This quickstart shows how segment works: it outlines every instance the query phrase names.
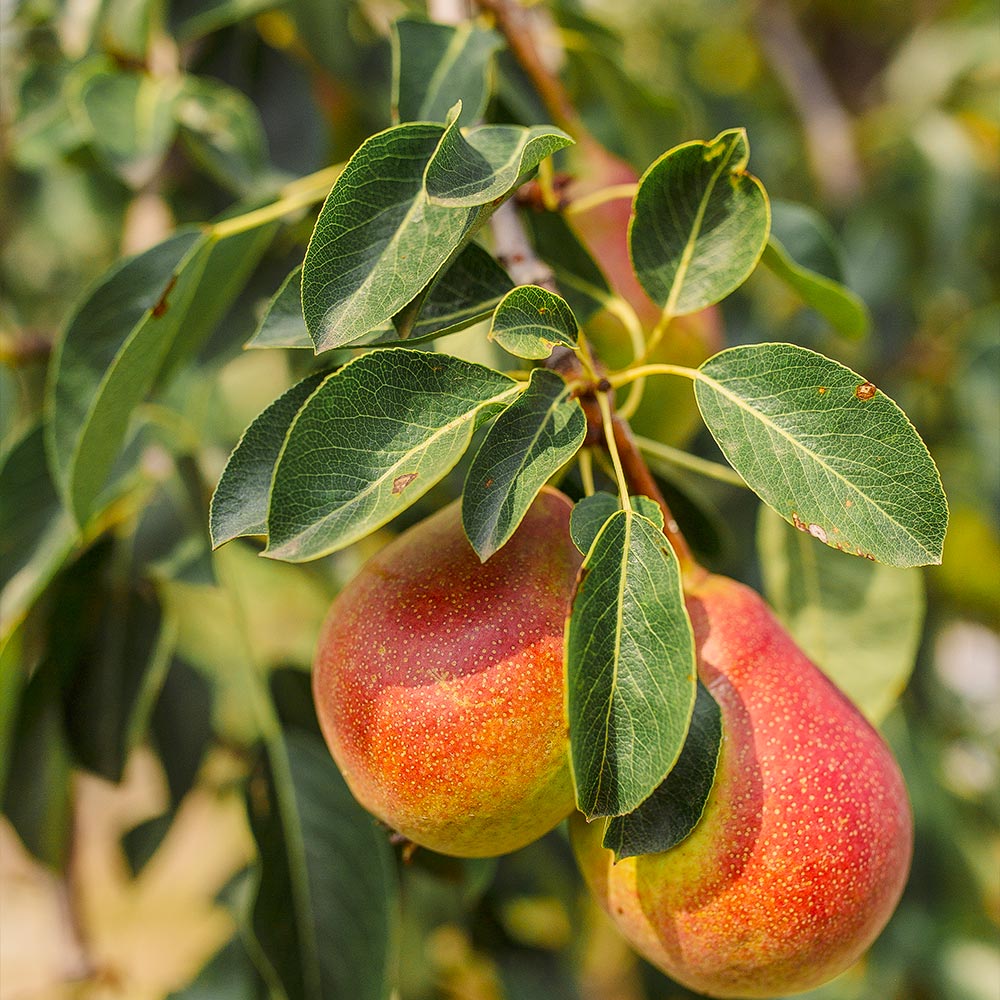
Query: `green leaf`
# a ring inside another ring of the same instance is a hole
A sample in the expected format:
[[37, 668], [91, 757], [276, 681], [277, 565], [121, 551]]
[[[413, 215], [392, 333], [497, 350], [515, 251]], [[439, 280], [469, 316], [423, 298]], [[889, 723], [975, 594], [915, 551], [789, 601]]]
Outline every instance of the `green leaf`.
[[375, 135], [362, 144], [338, 178], [320, 212], [305, 258], [302, 273], [302, 304], [306, 324], [317, 351], [355, 344], [371, 331], [382, 328], [431, 281], [472, 234], [479, 220], [478, 211], [429, 203], [423, 184], [424, 171], [445, 130], [440, 125], [404, 124]]
[[570, 529], [572, 540], [580, 552], [586, 556], [605, 523], [621, 508], [618, 497], [606, 492], [599, 492], [583, 498], [575, 505], [571, 514]]
[[586, 419], [579, 401], [572, 397], [572, 390], [559, 375], [544, 369], [534, 369], [527, 389], [497, 417], [471, 463], [465, 481], [462, 506], [463, 525], [467, 536], [481, 560], [485, 561], [511, 537], [544, 483], [575, 455], [586, 435]]
[[242, 535], [266, 535], [269, 496], [275, 468], [290, 427], [300, 409], [325, 378], [325, 373], [316, 373], [297, 383], [271, 404], [249, 425], [232, 453], [213, 495], [210, 510], [210, 530], [213, 548]]
[[185, 986], [169, 994], [166, 1000], [264, 1000], [267, 992], [241, 937], [238, 933], [218, 952], [213, 956], [192, 981]]
[[460, 252], [457, 258], [432, 285], [425, 297], [420, 297], [393, 318], [397, 337], [417, 342], [456, 332], [488, 317], [505, 294], [513, 288], [513, 283], [505, 270], [488, 252], [475, 243], [471, 243]]
[[449, 114], [446, 130], [426, 169], [425, 187], [432, 204], [460, 207], [476, 207], [506, 196], [528, 176], [542, 160], [574, 142], [567, 134], [551, 126], [485, 125], [470, 129], [465, 136], [457, 122], [462, 107], [459, 103]]
[[395, 123], [410, 121], [444, 122], [451, 107], [460, 99], [462, 106], [461, 120], [467, 125], [478, 121], [484, 112], [492, 90], [493, 56], [503, 43], [496, 31], [481, 28], [468, 21], [456, 27], [403, 17], [394, 22], [391, 36], [393, 56], [393, 119]]
[[721, 713], [718, 705], [707, 689], [699, 682], [688, 735], [676, 764], [659, 787], [632, 813], [609, 820], [602, 845], [614, 851], [617, 860], [644, 854], [653, 854], [668, 850], [680, 843], [694, 830], [702, 815], [714, 782], [722, 737]]
[[366, 354], [330, 376], [302, 407], [289, 432], [274, 475], [268, 521], [268, 556], [293, 561], [312, 559], [344, 547], [386, 523], [420, 497], [455, 465], [469, 444], [477, 419], [512, 400], [522, 389], [514, 380], [491, 369], [446, 355], [393, 348]]
[[855, 703], [875, 725], [885, 718], [905, 686], [914, 667], [922, 631], [925, 604], [922, 572], [915, 568], [904, 569], [848, 557], [793, 529], [768, 508], [761, 506], [756, 536], [765, 596], [786, 628], [805, 652]]
[[881, 391], [845, 366], [806, 349], [786, 344], [762, 344], [731, 348], [711, 357], [701, 366], [695, 388], [698, 405], [708, 427], [733, 467], [759, 496], [791, 524], [835, 548], [895, 566], [939, 564], [947, 522], [947, 505], [936, 467], [920, 437], [899, 407]]
[[489, 337], [514, 356], [529, 359], [543, 359], [549, 356], [554, 346], [560, 345], [575, 349], [579, 330], [576, 318], [570, 306], [558, 295], [536, 285], [525, 285], [512, 289], [498, 305], [494, 314]]
[[287, 0], [210, 0], [195, 6], [182, 9], [195, 11], [177, 26], [176, 37], [179, 42], [188, 43], [223, 28], [249, 19], [261, 12], [286, 5]]
[[257, 107], [241, 91], [208, 77], [186, 76], [174, 110], [181, 134], [196, 161], [215, 179], [240, 196], [249, 194], [265, 183], [270, 169], [266, 137]]
[[10, 635], [71, 553], [76, 542], [77, 530], [62, 505], [51, 480], [45, 454], [42, 425], [36, 425], [15, 442], [0, 461], [0, 643]]
[[586, 322], [611, 299], [612, 294], [603, 273], [560, 212], [532, 211], [524, 214], [531, 231], [533, 244], [542, 259], [552, 267], [558, 286], [581, 324]]
[[584, 561], [566, 635], [571, 760], [579, 808], [589, 817], [630, 813], [652, 794], [675, 764], [683, 746], [695, 700], [696, 660], [691, 626], [684, 607], [678, 562], [660, 528], [642, 514], [624, 510], [614, 513], [599, 532]]
[[819, 312], [839, 334], [854, 339], [864, 337], [869, 331], [870, 317], [866, 306], [860, 298], [844, 286], [822, 275], [801, 266], [794, 261], [780, 241], [771, 236], [762, 256], [762, 262], [778, 277], [797, 293], [807, 305]]
[[251, 348], [314, 348], [303, 316], [301, 297], [301, 282], [302, 266], [298, 265], [286, 278], [269, 302], [254, 333], [245, 346]]
[[636, 275], [648, 295], [670, 316], [689, 314], [721, 300], [742, 284], [757, 265], [768, 239], [770, 211], [766, 194], [758, 179], [746, 172], [750, 151], [744, 129], [723, 132], [710, 142], [689, 142], [670, 150], [653, 163], [642, 177], [633, 204], [633, 215], [629, 229], [629, 246]]
[[[323, 1000], [347, 996], [359, 1000], [387, 1000], [391, 991], [398, 934], [398, 884], [395, 863], [387, 836], [353, 799], [322, 741], [303, 732], [287, 731], [280, 747], [269, 752], [264, 773], [256, 778], [258, 793], [249, 797], [251, 825], [261, 856], [261, 879], [253, 913], [253, 930], [290, 1000]], [[284, 761], [277, 759], [278, 752], [288, 755]]]
[[178, 94], [178, 83], [170, 77], [157, 77], [144, 73], [119, 70], [109, 70], [92, 73], [84, 84], [79, 99], [91, 133], [90, 140], [97, 152], [119, 176], [133, 187], [142, 187], [158, 169], [175, 135], [174, 104]]
[[146, 396], [168, 354], [213, 248], [210, 240], [195, 229], [182, 230], [142, 254], [114, 266], [73, 315], [56, 346], [49, 373], [47, 441], [53, 477], [68, 509], [81, 527], [91, 515], [124, 440], [132, 410]]

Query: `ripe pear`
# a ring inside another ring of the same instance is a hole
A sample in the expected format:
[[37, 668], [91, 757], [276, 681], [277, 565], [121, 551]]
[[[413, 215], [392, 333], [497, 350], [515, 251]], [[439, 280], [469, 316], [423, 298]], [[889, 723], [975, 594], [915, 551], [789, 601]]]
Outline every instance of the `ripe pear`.
[[687, 605], [696, 638], [699, 675], [721, 707], [723, 738], [716, 778], [702, 818], [689, 837], [670, 851], [615, 861], [601, 845], [603, 823], [587, 824], [579, 814], [570, 822], [574, 850], [588, 884], [630, 943], [646, 958], [685, 986], [715, 998], [754, 998], [793, 994], [818, 986], [845, 970], [868, 948], [892, 914], [905, 884], [912, 850], [912, 818], [905, 786], [896, 762], [878, 733], [797, 647], [756, 592], [732, 580], [707, 573], [688, 590]]
[[370, 560], [334, 602], [323, 627], [314, 664], [313, 689], [319, 721], [332, 754], [357, 800], [377, 817], [415, 843], [445, 854], [470, 857], [502, 854], [529, 844], [565, 818], [574, 808], [563, 689], [563, 630], [581, 557], [569, 535], [570, 500], [547, 487], [537, 497], [510, 541], [483, 564], [464, 535], [457, 501], [406, 531]]

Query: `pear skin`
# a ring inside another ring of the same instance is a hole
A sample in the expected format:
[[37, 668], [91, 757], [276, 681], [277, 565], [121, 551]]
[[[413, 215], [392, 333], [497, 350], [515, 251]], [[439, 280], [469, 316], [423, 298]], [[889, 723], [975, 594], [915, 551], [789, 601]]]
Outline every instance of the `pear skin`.
[[602, 847], [603, 822], [587, 824], [579, 813], [570, 821], [574, 850], [589, 886], [634, 948], [681, 984], [714, 998], [760, 998], [799, 993], [828, 981], [854, 963], [877, 937], [895, 908], [907, 879], [912, 849], [912, 816], [902, 775], [887, 745], [861, 714], [800, 651], [756, 592], [728, 578], [707, 574], [688, 589], [687, 606], [695, 632], [700, 677], [720, 705], [724, 735], [715, 782], [702, 818], [690, 836], [670, 851], [614, 862], [612, 852]]
[[323, 628], [314, 664], [313, 687], [318, 717], [328, 745], [355, 797], [373, 814], [412, 841], [439, 852], [459, 856], [490, 856], [515, 850], [540, 837], [568, 815], [574, 806], [563, 690], [563, 630], [581, 557], [569, 534], [570, 500], [548, 487], [539, 494], [510, 541], [482, 564], [463, 533], [459, 506], [456, 502], [409, 529], [378, 553], [334, 601]]

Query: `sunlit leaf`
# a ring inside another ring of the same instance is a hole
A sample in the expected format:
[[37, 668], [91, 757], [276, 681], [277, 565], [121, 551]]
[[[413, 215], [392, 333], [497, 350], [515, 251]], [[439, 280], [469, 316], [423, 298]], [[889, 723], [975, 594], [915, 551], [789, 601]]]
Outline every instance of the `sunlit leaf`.
[[499, 304], [494, 314], [489, 336], [508, 352], [518, 357], [529, 359], [543, 359], [549, 356], [554, 346], [558, 345], [575, 348], [579, 329], [576, 318], [566, 301], [554, 293], [534, 285], [522, 285], [509, 292]]
[[896, 566], [912, 566], [940, 562], [948, 509], [937, 470], [919, 435], [899, 407], [871, 383], [844, 366], [807, 349], [785, 344], [763, 344], [726, 349], [703, 363], [695, 386], [699, 409], [721, 449], [750, 487], [788, 522], [834, 548]]

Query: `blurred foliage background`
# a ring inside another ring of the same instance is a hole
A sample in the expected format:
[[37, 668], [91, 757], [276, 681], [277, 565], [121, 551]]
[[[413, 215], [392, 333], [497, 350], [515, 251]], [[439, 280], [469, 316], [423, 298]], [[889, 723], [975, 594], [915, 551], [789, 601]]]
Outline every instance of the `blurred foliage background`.
[[[75, 301], [120, 256], [149, 247], [177, 226], [262, 201], [288, 180], [346, 159], [364, 137], [389, 124], [391, 20], [423, 5], [392, 0], [4, 0], [2, 7], [2, 240], [0, 244], [0, 562], [5, 646], [0, 654], [0, 876], [0, 997], [244, 998], [266, 995], [246, 928], [259, 851], [246, 817], [265, 823], [269, 775], [256, 743], [277, 725], [311, 732], [307, 674], [315, 635], [330, 598], [390, 530], [320, 563], [294, 567], [263, 560], [243, 541], [210, 554], [205, 531], [207, 499], [242, 428], [309, 365], [293, 351], [242, 351], [264, 304], [299, 259], [312, 217], [281, 230], [197, 357], [139, 409], [131, 432], [142, 459], [82, 541], [72, 539], [46, 478], [39, 428], [49, 352]], [[872, 334], [862, 341], [844, 341], [765, 272], [724, 304], [722, 343], [785, 340], [822, 350], [868, 375], [907, 411], [939, 463], [952, 512], [943, 565], [926, 571], [927, 613], [914, 675], [883, 727], [905, 770], [916, 813], [916, 851], [910, 884], [894, 918], [867, 958], [815, 999], [995, 1000], [1000, 990], [1000, 300], [999, 296], [1000, 30], [993, 0], [819, 0], [567, 0], [536, 5], [537, 29], [591, 132], [639, 171], [671, 145], [745, 124], [753, 146], [753, 168], [773, 197], [816, 207], [840, 240], [846, 282], [872, 309]], [[561, 831], [498, 861], [456, 862], [419, 851], [401, 870], [400, 996], [405, 1000], [570, 1000], [658, 1000], [689, 995], [633, 956], [585, 897]], [[722, 483], [679, 486], [693, 539], [713, 567], [762, 586], [753, 503]], [[502, 53], [495, 100], [498, 116], [543, 119], [510, 58]], [[711, 456], [710, 438], [678, 414], [669, 439]], [[411, 522], [442, 499], [437, 490], [405, 518]]]

